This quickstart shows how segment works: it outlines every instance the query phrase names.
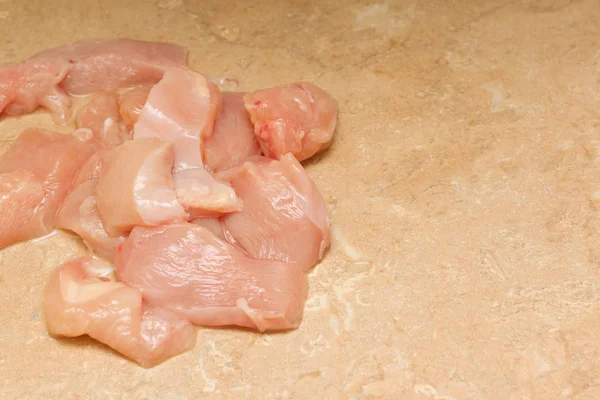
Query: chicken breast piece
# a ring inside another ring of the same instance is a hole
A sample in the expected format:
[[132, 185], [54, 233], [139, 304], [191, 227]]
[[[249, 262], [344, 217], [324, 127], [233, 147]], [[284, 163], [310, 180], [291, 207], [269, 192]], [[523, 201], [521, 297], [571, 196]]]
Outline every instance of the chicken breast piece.
[[73, 337], [87, 335], [103, 343], [145, 367], [152, 367], [170, 358], [194, 348], [196, 340], [196, 329], [188, 322], [177, 317], [172, 313], [143, 304], [141, 293], [136, 289], [128, 287], [123, 283], [111, 281], [97, 277], [94, 273], [94, 261], [88, 257], [84, 257], [58, 267], [52, 274], [45, 290], [44, 305], [45, 318], [48, 331], [53, 336]]
[[322, 256], [330, 244], [330, 228], [326, 209], [320, 193], [299, 162], [290, 154], [286, 154], [278, 162], [261, 156], [246, 162], [242, 165], [223, 172], [219, 176], [230, 182], [244, 205], [240, 212], [228, 214], [222, 219], [228, 233], [255, 259], [278, 260], [296, 264], [305, 272], [311, 269]]
[[97, 138], [107, 145], [112, 146], [117, 146], [130, 139], [130, 130], [122, 119], [120, 112], [120, 95], [115, 91], [105, 91], [92, 96], [89, 101], [78, 110], [76, 114], [76, 122], [79, 128], [87, 128], [91, 130]]
[[55, 123], [66, 123], [70, 115], [71, 98], [67, 95], [87, 95], [106, 90], [122, 88], [137, 85], [146, 85], [158, 82], [167, 68], [187, 65], [188, 50], [176, 44], [149, 42], [127, 39], [85, 39], [70, 45], [46, 50], [35, 55], [27, 61], [0, 66], [0, 114], [20, 115], [32, 112], [39, 107], [43, 107], [52, 113]]
[[337, 102], [325, 91], [312, 83], [300, 82], [277, 87], [255, 91], [244, 96], [244, 101], [254, 126], [254, 130], [264, 155], [277, 159], [287, 153], [292, 153], [300, 162], [327, 148], [332, 142], [337, 120]]
[[39, 229], [40, 236], [50, 233], [54, 229], [56, 212], [71, 188], [80, 168], [100, 146], [99, 142], [94, 138], [90, 130], [79, 130], [71, 134], [61, 134], [37, 128], [23, 131], [9, 150], [0, 157], [0, 173], [23, 169], [29, 170], [39, 179], [43, 182], [44, 196], [36, 211], [36, 218], [40, 218], [41, 222], [35, 222], [36, 225], [42, 225]]
[[173, 171], [177, 196], [180, 202], [192, 217], [207, 216], [239, 210], [237, 198], [232, 188], [217, 180], [205, 169], [202, 158], [203, 141], [212, 134], [216, 115], [221, 101], [221, 95], [216, 85], [194, 71], [180, 68], [172, 68], [167, 71], [161, 81], [153, 87], [138, 119], [134, 126], [134, 138], [157, 137], [172, 143], [175, 155], [175, 161]]
[[35, 111], [38, 107], [42, 107], [51, 112], [55, 123], [66, 123], [70, 115], [69, 109], [71, 105], [71, 99], [63, 90], [60, 85], [72, 67], [68, 60], [51, 57], [37, 57], [18, 64], [8, 64], [0, 66], [0, 114], [15, 115], [22, 115]]
[[263, 331], [294, 329], [300, 324], [307, 293], [307, 278], [299, 267], [278, 261], [262, 261], [251, 259], [203, 227], [188, 223], [168, 225], [153, 228], [135, 227], [130, 236], [119, 248], [115, 262], [115, 267], [118, 278], [125, 283], [142, 291], [146, 300], [153, 305], [170, 310], [195, 324], [209, 326], [225, 326], [234, 325]]
[[107, 90], [122, 88], [138, 85], [144, 85], [153, 84], [159, 81], [167, 68], [187, 65], [188, 50], [181, 46], [169, 43], [150, 42], [120, 38], [118, 39], [87, 39], [76, 42], [70, 45], [47, 50], [35, 55], [32, 59], [45, 58], [56, 58], [62, 60], [68, 60], [72, 67], [60, 85], [69, 95], [85, 95]]
[[243, 100], [245, 93], [241, 92], [222, 92], [222, 106], [216, 119], [213, 134], [205, 140], [204, 153], [204, 160], [207, 166], [214, 171], [218, 171], [229, 168], [238, 164], [253, 156], [261, 155], [260, 147], [254, 133], [254, 129], [247, 111]]
[[79, 235], [89, 250], [108, 261], [112, 262], [116, 253], [117, 246], [124, 241], [125, 236], [120, 236], [114, 237], [107, 234], [100, 217], [96, 204], [96, 192], [97, 180], [93, 179], [84, 182], [75, 187], [67, 196], [57, 214], [56, 227], [59, 228], [70, 230]]
[[44, 222], [44, 213], [38, 209], [44, 197], [45, 192], [44, 182], [31, 171], [21, 169], [10, 172], [0, 173], [0, 222], [0, 249], [18, 242], [41, 236], [47, 234], [47, 228]]
[[128, 232], [136, 225], [151, 226], [187, 220], [187, 215], [179, 203], [175, 194], [171, 171], [173, 164], [173, 145], [169, 142], [154, 138], [143, 138], [130, 141], [108, 152], [105, 157], [103, 166], [99, 176], [96, 194], [96, 203], [104, 227], [110, 236], [119, 236]]

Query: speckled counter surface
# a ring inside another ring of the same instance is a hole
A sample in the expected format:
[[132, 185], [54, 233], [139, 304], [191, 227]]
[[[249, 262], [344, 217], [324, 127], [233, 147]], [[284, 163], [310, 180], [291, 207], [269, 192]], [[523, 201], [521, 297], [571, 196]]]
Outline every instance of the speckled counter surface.
[[[182, 0], [77, 2], [0, 0], [0, 62], [17, 61], [48, 47], [66, 44], [80, 38], [121, 36], [177, 42], [191, 48], [191, 65], [212, 77], [236, 77], [243, 91], [298, 80], [312, 80], [334, 94], [340, 105], [339, 128], [332, 149], [306, 167], [324, 195], [335, 226], [332, 249], [310, 276], [310, 294], [302, 327], [288, 334], [264, 335], [232, 330], [199, 330], [197, 348], [148, 371], [87, 339], [57, 341], [47, 336], [41, 311], [42, 289], [52, 267], [82, 252], [82, 246], [67, 232], [0, 251], [0, 398], [5, 399], [443, 399], [600, 399], [600, 4], [597, 0], [433, 1], [351, 1], [235, 2]], [[0, 152], [7, 148], [23, 126], [49, 124], [49, 117], [41, 113], [23, 119], [0, 121]]]

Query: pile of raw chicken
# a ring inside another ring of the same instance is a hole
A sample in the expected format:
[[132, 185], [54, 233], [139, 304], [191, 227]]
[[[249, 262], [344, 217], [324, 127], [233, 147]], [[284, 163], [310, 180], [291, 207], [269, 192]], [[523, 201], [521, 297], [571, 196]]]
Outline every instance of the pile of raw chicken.
[[[91, 255], [62, 264], [52, 273], [44, 294], [44, 309], [48, 332], [54, 336], [74, 337], [86, 334], [144, 366], [150, 367], [195, 346], [197, 326], [238, 326], [260, 331], [295, 329], [300, 323], [307, 294], [307, 273], [323, 256], [330, 243], [329, 219], [320, 193], [299, 162], [327, 148], [334, 135], [338, 105], [330, 95], [312, 83], [295, 83], [248, 93], [220, 92], [217, 85], [187, 66], [187, 49], [173, 44], [114, 39], [81, 41], [69, 46], [47, 50], [22, 63], [0, 66], [0, 114], [21, 115], [42, 108], [50, 112], [57, 124], [75, 120], [78, 129], [68, 135], [37, 128], [24, 130], [10, 149], [0, 157], [0, 248], [48, 234], [57, 227], [79, 234]], [[109, 275], [99, 258], [109, 261], [115, 267]], [[73, 103], [86, 96], [85, 103], [73, 112]]]

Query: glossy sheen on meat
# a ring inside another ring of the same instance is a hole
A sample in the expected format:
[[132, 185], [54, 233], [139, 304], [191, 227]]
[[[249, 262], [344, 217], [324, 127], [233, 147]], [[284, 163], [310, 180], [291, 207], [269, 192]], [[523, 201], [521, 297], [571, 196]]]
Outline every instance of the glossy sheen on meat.
[[300, 82], [272, 88], [255, 91], [244, 96], [245, 104], [254, 125], [255, 132], [263, 152], [267, 157], [278, 158], [287, 153], [292, 153], [298, 160], [302, 161], [327, 148], [332, 142], [337, 120], [337, 102], [325, 91], [312, 83]]
[[99, 140], [106, 144], [115, 146], [120, 144], [129, 139], [129, 130], [122, 118], [119, 110], [120, 106], [119, 102], [120, 98], [119, 94], [115, 91], [105, 91], [92, 96], [89, 101], [78, 110], [76, 114], [76, 122], [79, 128], [89, 128]]
[[230, 170], [223, 172], [222, 177], [230, 181], [243, 203], [243, 209], [239, 212], [226, 215], [223, 219], [227, 231], [253, 258], [262, 259], [278, 260], [297, 264], [303, 271], [307, 271], [321, 258], [330, 244], [330, 229], [326, 209], [320, 193], [303, 168], [291, 154], [287, 154], [277, 161], [261, 157], [256, 158]]
[[174, 44], [149, 42], [127, 39], [86, 39], [73, 44], [44, 51], [23, 62], [0, 66], [0, 114], [20, 115], [32, 112], [39, 107], [43, 107], [52, 113], [55, 123], [66, 123], [70, 115], [71, 98], [67, 95], [86, 95], [106, 90], [122, 88], [137, 85], [146, 85], [158, 82], [167, 68], [187, 65], [188, 49]]
[[102, 146], [101, 148], [88, 158], [88, 160], [82, 165], [77, 174], [73, 187], [77, 187], [82, 183], [89, 180], [95, 179], [97, 180], [104, 165], [105, 159], [106, 154], [108, 150]]
[[59, 86], [71, 68], [71, 64], [66, 59], [57, 59], [53, 57], [37, 57], [18, 64], [8, 64], [0, 66], [0, 115], [4, 113], [10, 115], [21, 115], [33, 112], [40, 106], [52, 113], [55, 123], [65, 123], [69, 117], [69, 108], [71, 104], [71, 98], [64, 93], [63, 89]]
[[224, 225], [221, 218], [215, 217], [206, 217], [204, 218], [199, 218], [189, 221], [193, 224], [203, 227], [209, 231], [221, 240], [228, 241], [228, 239], [224, 230]]
[[213, 134], [205, 140], [204, 155], [204, 160], [207, 166], [214, 171], [222, 170], [239, 164], [247, 159], [247, 158], [261, 154], [260, 147], [254, 133], [254, 129], [249, 116], [245, 108], [243, 98], [246, 93], [240, 92], [222, 92], [222, 106], [219, 112], [216, 120]]
[[154, 138], [143, 138], [130, 141], [108, 152], [105, 157], [104, 163], [98, 181], [96, 200], [97, 206], [104, 226], [109, 235], [118, 236], [127, 232], [137, 225], [150, 226], [186, 220], [187, 215], [177, 200], [175, 193], [171, 171], [173, 164], [173, 146], [169, 142]]
[[37, 177], [29, 170], [16, 170], [11, 172], [0, 173], [0, 249], [22, 241], [47, 234], [47, 229], [43, 221], [43, 213], [37, 211], [45, 192], [42, 180]]
[[119, 110], [122, 118], [125, 123], [130, 126], [133, 126], [137, 121], [142, 110], [146, 102], [152, 86], [139, 86], [128, 91], [121, 96], [120, 108]]
[[100, 146], [89, 130], [79, 130], [71, 134], [61, 134], [41, 129], [27, 129], [20, 134], [15, 143], [7, 152], [0, 157], [0, 173], [23, 169], [31, 171], [43, 182], [44, 196], [36, 211], [36, 217], [41, 218], [42, 234], [48, 234], [54, 229], [55, 217], [57, 210], [71, 188], [80, 168]]
[[65, 264], [57, 268], [52, 274], [45, 290], [44, 307], [45, 318], [48, 331], [53, 336], [75, 337], [83, 335], [87, 335], [103, 343], [145, 367], [150, 367], [158, 364], [169, 358], [189, 350], [194, 347], [196, 340], [196, 330], [190, 323], [175, 316], [172, 313], [144, 305], [139, 290], [128, 287], [122, 283], [99, 278], [94, 272], [94, 261], [87, 256]]
[[122, 88], [138, 85], [154, 84], [161, 79], [165, 70], [170, 67], [187, 65], [188, 50], [176, 44], [151, 42], [127, 39], [85, 39], [66, 46], [47, 50], [37, 54], [32, 58], [55, 58], [61, 60], [66, 60], [71, 63], [71, 68], [60, 86], [70, 95], [86, 95], [106, 90]]
[[299, 326], [307, 293], [307, 278], [300, 268], [283, 262], [253, 260], [237, 250], [230, 244], [220, 239], [203, 227], [191, 224], [175, 224], [150, 228], [136, 227], [118, 251], [115, 266], [118, 278], [128, 285], [138, 288], [144, 293], [144, 299], [156, 306], [170, 310], [198, 325], [215, 326], [235, 325], [264, 331], [292, 329]]
[[204, 167], [201, 153], [203, 140], [212, 134], [216, 115], [221, 101], [221, 95], [216, 85], [194, 71], [180, 68], [172, 68], [167, 71], [161, 81], [153, 87], [137, 122], [134, 126], [134, 138], [157, 137], [173, 143], [175, 158], [173, 171], [177, 196], [180, 202], [192, 216], [203, 216], [239, 210], [239, 206], [235, 193], [229, 186], [216, 180]]
[[116, 252], [117, 247], [126, 238], [123, 236], [113, 237], [108, 235], [105, 230], [96, 206], [96, 192], [97, 180], [93, 179], [84, 182], [75, 187], [67, 196], [57, 214], [56, 223], [56, 227], [70, 230], [79, 235], [89, 250], [101, 257], [112, 262]]

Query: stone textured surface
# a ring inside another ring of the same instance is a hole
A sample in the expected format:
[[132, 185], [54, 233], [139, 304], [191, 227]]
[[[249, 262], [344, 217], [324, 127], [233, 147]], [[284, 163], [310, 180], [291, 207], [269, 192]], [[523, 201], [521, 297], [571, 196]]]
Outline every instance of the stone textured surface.
[[[458, 0], [404, 1], [318, 0], [234, 2], [181, 0], [77, 2], [0, 0], [0, 63], [24, 59], [34, 52], [85, 37], [121, 36], [178, 42], [190, 47], [192, 66], [212, 77], [234, 77], [245, 91], [296, 80], [313, 80], [339, 99], [341, 113], [336, 141], [328, 152], [306, 166], [325, 196], [335, 227], [333, 248], [310, 276], [310, 296], [302, 326], [292, 333], [265, 335], [232, 330], [200, 330], [196, 350], [146, 371], [87, 339], [57, 341], [47, 336], [40, 313], [42, 288], [52, 267], [83, 251], [76, 240], [64, 232], [0, 252], [0, 398], [123, 399], [579, 399], [600, 399], [600, 209], [600, 24], [600, 3], [596, 0]], [[8, 146], [24, 125], [49, 124], [50, 118], [43, 114], [0, 121], [0, 151]]]

